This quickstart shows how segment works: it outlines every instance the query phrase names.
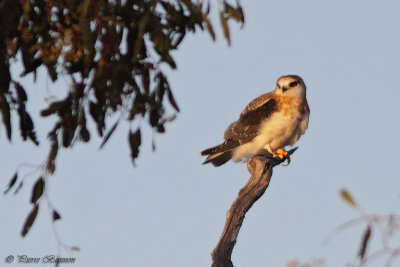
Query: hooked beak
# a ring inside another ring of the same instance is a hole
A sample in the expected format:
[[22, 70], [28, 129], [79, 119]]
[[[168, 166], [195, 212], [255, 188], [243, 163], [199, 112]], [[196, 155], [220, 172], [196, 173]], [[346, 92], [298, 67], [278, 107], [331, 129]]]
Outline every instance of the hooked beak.
[[282, 88], [282, 92], [284, 92], [288, 90], [289, 89], [283, 86]]

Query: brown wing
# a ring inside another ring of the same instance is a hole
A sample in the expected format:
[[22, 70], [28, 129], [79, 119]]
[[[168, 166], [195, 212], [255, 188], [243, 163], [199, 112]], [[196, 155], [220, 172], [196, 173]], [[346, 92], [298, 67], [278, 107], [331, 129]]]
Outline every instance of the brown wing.
[[273, 95], [273, 92], [269, 92], [258, 97], [251, 101], [242, 112], [240, 116], [242, 116], [246, 114], [247, 112], [252, 111], [263, 105], [271, 99]]
[[205, 150], [201, 152], [201, 155], [208, 155], [206, 161], [202, 164], [211, 163], [215, 166], [220, 166], [232, 158], [232, 150], [237, 147], [252, 140], [252, 139], [258, 135], [262, 121], [269, 117], [278, 107], [276, 102], [269, 93], [257, 98], [250, 103], [241, 114], [239, 120], [230, 125], [225, 132], [224, 137], [226, 139], [223, 143]]
[[250, 103], [241, 114], [239, 120], [231, 124], [226, 130], [224, 135], [224, 139], [229, 140], [231, 139], [236, 140], [241, 144], [251, 141], [259, 132], [262, 121], [269, 117], [272, 113], [278, 109], [276, 101], [268, 94], [266, 94], [257, 98]]

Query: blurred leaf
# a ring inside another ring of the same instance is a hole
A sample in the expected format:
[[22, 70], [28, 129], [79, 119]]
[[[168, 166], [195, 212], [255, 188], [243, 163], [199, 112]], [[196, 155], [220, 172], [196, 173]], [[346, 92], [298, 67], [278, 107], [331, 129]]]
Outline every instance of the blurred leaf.
[[242, 23], [243, 26], [244, 20], [244, 14], [242, 9], [240, 5], [239, 4], [237, 8], [235, 8], [228, 3], [224, 1], [224, 7], [225, 11], [229, 16], [237, 21]]
[[15, 184], [17, 180], [18, 176], [18, 174], [16, 171], [15, 173], [10, 180], [6, 190], [5, 189], [4, 194], [7, 194]]
[[41, 116], [45, 117], [56, 113], [61, 111], [66, 104], [66, 101], [64, 100], [62, 101], [60, 101], [52, 102], [47, 109], [41, 111]]
[[57, 211], [53, 210], [52, 215], [53, 222], [54, 221], [56, 221], [61, 219], [61, 217], [59, 213]]
[[169, 84], [167, 80], [165, 80], [165, 85], [167, 92], [169, 101], [176, 111], [179, 112], [180, 110], [175, 100], [172, 92], [169, 86]]
[[368, 224], [367, 228], [364, 233], [363, 236], [360, 248], [359, 255], [361, 260], [363, 260], [365, 256], [368, 243], [370, 239], [371, 235], [371, 228]]
[[220, 11], [220, 21], [223, 28], [223, 30], [225, 38], [226, 39], [229, 46], [231, 45], [230, 32], [227, 20], [225, 16], [225, 15], [224, 11]]
[[27, 96], [25, 91], [21, 84], [17, 82], [13, 82], [15, 86], [17, 93], [19, 102], [22, 103], [26, 102], [27, 100]]
[[14, 190], [14, 195], [18, 193], [22, 187], [23, 185], [23, 181], [21, 181], [15, 191]]
[[46, 67], [47, 65], [47, 69], [50, 76], [53, 82], [55, 82], [57, 80], [58, 76], [54, 66], [47, 64]]
[[99, 148], [100, 149], [102, 149], [113, 133], [117, 127], [119, 123], [119, 118], [114, 124], [107, 134], [105, 136], [103, 139], [103, 140]]
[[341, 195], [344, 200], [349, 204], [354, 207], [358, 206], [357, 205], [351, 196], [347, 191], [348, 190], [342, 189], [341, 191]]
[[102, 107], [100, 104], [92, 102], [90, 102], [89, 105], [89, 112], [96, 123], [97, 125], [97, 129], [100, 136], [103, 136], [103, 131], [105, 126], [104, 117], [104, 112]]
[[49, 173], [52, 174], [54, 173], [55, 169], [55, 161], [58, 151], [59, 146], [58, 143], [57, 135], [55, 133], [51, 133], [53, 134], [50, 134], [49, 138], [51, 142], [51, 147], [47, 160], [46, 168]]
[[20, 129], [23, 140], [27, 140], [29, 138], [35, 145], [39, 145], [34, 128], [33, 122], [29, 114], [26, 112], [24, 103], [20, 102], [18, 106], [18, 111], [20, 122]]
[[39, 206], [40, 205], [36, 204], [26, 219], [21, 233], [22, 237], [25, 237], [27, 233], [28, 233], [36, 218], [38, 212]]
[[139, 153], [139, 147], [141, 143], [141, 136], [140, 129], [138, 129], [134, 132], [131, 131], [129, 134], [129, 142], [131, 151], [131, 155], [132, 163], [135, 164], [135, 159], [138, 157]]
[[45, 183], [43, 178], [41, 177], [39, 177], [39, 178], [35, 184], [32, 191], [31, 198], [31, 202], [32, 204], [36, 204], [38, 200], [42, 195], [44, 191]]
[[84, 142], [89, 142], [90, 140], [90, 133], [87, 128], [86, 123], [86, 117], [85, 112], [83, 109], [80, 111], [79, 118], [79, 123], [78, 121], [80, 128], [79, 134], [80, 140], [82, 140]]
[[203, 20], [205, 21], [207, 28], [208, 31], [213, 41], [215, 41], [216, 37], [215, 38], [215, 33], [212, 25], [206, 14], [203, 13]]
[[143, 70], [142, 75], [142, 85], [146, 92], [149, 92], [150, 88], [150, 75], [149, 68], [148, 70], [147, 68]]
[[11, 118], [10, 107], [5, 97], [5, 96], [0, 94], [0, 108], [2, 115], [3, 122], [5, 126], [7, 134], [8, 139], [11, 140], [12, 129], [11, 124]]

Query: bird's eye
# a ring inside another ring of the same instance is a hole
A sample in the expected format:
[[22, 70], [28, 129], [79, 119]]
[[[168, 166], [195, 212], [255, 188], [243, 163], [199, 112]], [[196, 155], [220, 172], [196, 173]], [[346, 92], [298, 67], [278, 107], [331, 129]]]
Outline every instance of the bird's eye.
[[294, 87], [298, 85], [300, 83], [297, 81], [293, 82], [292, 81], [289, 85], [289, 87]]

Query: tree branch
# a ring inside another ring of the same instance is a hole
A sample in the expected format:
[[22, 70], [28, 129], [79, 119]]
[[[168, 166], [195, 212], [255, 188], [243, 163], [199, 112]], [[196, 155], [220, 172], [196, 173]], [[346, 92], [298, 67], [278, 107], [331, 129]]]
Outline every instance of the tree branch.
[[274, 157], [267, 153], [254, 156], [248, 160], [247, 167], [251, 175], [250, 179], [244, 187], [240, 190], [237, 198], [233, 203], [226, 215], [226, 220], [224, 228], [218, 244], [211, 254], [213, 262], [212, 267], [234, 267], [231, 258], [232, 252], [235, 244], [246, 213], [258, 199], [262, 196], [269, 185], [272, 175], [272, 168], [275, 166], [280, 164], [286, 160], [290, 161], [290, 156], [297, 148], [297, 147], [287, 152], [289, 153], [287, 158], [281, 159]]

